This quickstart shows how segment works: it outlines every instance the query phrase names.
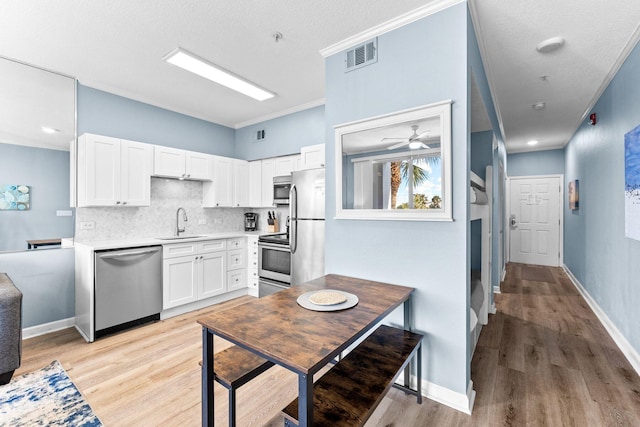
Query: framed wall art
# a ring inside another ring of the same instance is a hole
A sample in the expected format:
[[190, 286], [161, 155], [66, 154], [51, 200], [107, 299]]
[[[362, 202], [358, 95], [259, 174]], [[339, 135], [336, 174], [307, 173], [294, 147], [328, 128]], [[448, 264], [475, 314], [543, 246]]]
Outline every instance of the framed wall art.
[[23, 185], [17, 185], [7, 184], [9, 185], [0, 184], [0, 210], [28, 210], [30, 205], [30, 190], [29, 186]]

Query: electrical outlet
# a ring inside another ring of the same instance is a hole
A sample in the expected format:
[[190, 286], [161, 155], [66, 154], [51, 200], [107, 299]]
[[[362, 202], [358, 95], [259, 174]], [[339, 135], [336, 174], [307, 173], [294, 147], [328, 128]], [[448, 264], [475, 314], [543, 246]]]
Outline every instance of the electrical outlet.
[[214, 218], [214, 222], [215, 224], [219, 224], [222, 223], [222, 219], [220, 218]]
[[90, 230], [95, 228], [95, 222], [93, 221], [89, 221], [85, 222], [80, 222], [80, 229], [83, 230]]
[[198, 222], [199, 225], [205, 225], [207, 224], [207, 220], [205, 219], [199, 219]]

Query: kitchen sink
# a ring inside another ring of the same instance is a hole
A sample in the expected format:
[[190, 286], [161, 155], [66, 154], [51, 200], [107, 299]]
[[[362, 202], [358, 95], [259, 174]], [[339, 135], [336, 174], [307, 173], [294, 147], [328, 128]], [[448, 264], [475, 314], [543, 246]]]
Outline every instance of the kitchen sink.
[[190, 239], [202, 237], [206, 237], [203, 235], [184, 235], [180, 236], [174, 236], [158, 237], [155, 239], [162, 240], [175, 240]]

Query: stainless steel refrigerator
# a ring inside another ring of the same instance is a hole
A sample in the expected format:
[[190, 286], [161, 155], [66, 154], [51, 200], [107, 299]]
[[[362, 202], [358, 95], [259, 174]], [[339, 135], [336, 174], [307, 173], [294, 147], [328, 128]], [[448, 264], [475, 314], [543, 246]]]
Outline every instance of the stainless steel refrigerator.
[[325, 170], [321, 168], [292, 172], [292, 183], [290, 191], [290, 236], [291, 258], [291, 285], [297, 285], [324, 275], [325, 212]]

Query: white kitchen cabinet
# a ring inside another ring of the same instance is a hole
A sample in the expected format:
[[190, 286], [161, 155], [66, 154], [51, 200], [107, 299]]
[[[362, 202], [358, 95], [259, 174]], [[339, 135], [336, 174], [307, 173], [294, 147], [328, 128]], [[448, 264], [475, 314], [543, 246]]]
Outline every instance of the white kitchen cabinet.
[[247, 239], [247, 286], [249, 289], [249, 295], [258, 297], [259, 280], [258, 263], [258, 236], [249, 236]]
[[284, 156], [275, 158], [275, 176], [289, 175], [296, 170], [297, 162], [301, 155], [291, 155], [289, 156]]
[[232, 207], [234, 202], [233, 195], [233, 165], [234, 159], [220, 156], [210, 156], [209, 160], [213, 181], [203, 183], [203, 207]]
[[246, 238], [242, 237], [242, 238], [227, 239], [227, 282], [228, 290], [231, 291], [246, 288], [247, 284], [246, 277], [246, 266], [247, 254], [245, 246], [246, 246]]
[[253, 207], [262, 207], [262, 161], [258, 160], [249, 162], [249, 202], [248, 206]]
[[261, 206], [264, 207], [273, 207], [273, 179], [276, 174], [275, 163], [275, 159], [267, 159], [261, 161], [261, 172], [262, 180], [261, 185], [262, 189]]
[[211, 180], [210, 168], [209, 161], [210, 155], [196, 152], [161, 146], [154, 146], [154, 162], [153, 175], [172, 178], [198, 180]]
[[233, 164], [233, 200], [234, 198], [233, 207], [250, 207], [250, 192], [249, 187], [250, 183], [249, 170], [249, 162], [244, 160], [234, 159]]
[[[175, 307], [221, 294], [227, 292], [227, 255], [225, 239], [199, 242], [164, 245], [163, 252], [163, 310]], [[176, 255], [185, 253], [190, 255]]]
[[115, 138], [91, 134], [84, 134], [78, 139], [77, 156], [77, 189], [78, 207], [100, 206], [150, 206], [150, 182], [152, 159], [152, 146], [147, 144]]
[[318, 144], [301, 148], [301, 158], [300, 163], [299, 170], [313, 169], [318, 168], [325, 168], [325, 144]]

